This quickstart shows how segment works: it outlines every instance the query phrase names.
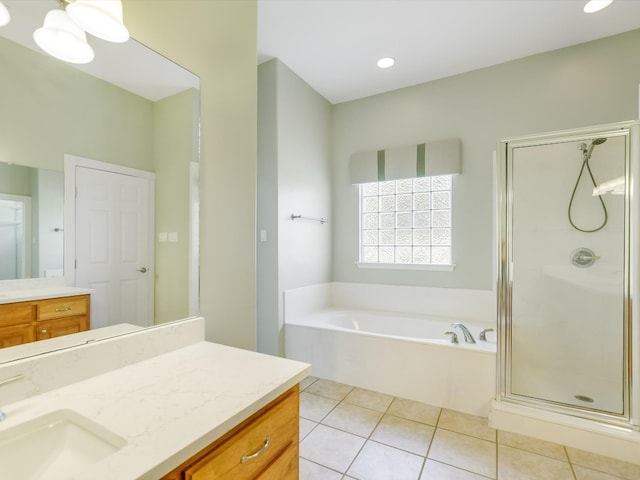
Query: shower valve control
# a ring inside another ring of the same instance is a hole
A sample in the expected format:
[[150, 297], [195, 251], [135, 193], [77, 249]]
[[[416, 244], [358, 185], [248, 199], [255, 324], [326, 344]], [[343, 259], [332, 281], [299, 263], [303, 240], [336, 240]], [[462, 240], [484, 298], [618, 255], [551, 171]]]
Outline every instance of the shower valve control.
[[596, 260], [600, 259], [600, 256], [595, 255], [593, 251], [587, 248], [581, 247], [571, 252], [570, 257], [571, 263], [575, 266], [581, 268], [585, 268], [590, 266], [594, 264]]

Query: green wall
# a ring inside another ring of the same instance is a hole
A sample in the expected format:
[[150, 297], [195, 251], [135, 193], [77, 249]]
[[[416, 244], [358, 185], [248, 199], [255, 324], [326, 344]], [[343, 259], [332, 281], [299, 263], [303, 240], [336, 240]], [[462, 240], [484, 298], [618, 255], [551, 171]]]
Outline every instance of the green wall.
[[[335, 105], [333, 112], [333, 281], [486, 289], [493, 288], [493, 153], [500, 138], [617, 122], [638, 118], [638, 86], [640, 82], [640, 29], [622, 34], [375, 96]], [[349, 182], [348, 168], [350, 155], [357, 151], [420, 143], [457, 136], [462, 139], [463, 173], [455, 177], [453, 188], [453, 261], [457, 266], [453, 272], [380, 270], [358, 269], [354, 262], [358, 261], [358, 189]]]
[[200, 308], [206, 323], [206, 340], [249, 349], [256, 349], [256, 225], [257, 77], [256, 73], [257, 17], [257, 0], [124, 0], [124, 18], [133, 37], [193, 72], [200, 77], [201, 95], [200, 235]]
[[15, 195], [30, 196], [32, 195], [32, 183], [36, 170], [31, 168], [19, 165], [11, 165], [4, 163], [0, 163], [0, 193], [3, 193]]
[[[189, 175], [190, 162], [197, 158], [194, 137], [197, 133], [197, 117], [193, 113], [200, 96], [197, 91], [189, 90], [157, 102], [152, 102], [78, 70], [62, 62], [0, 38], [0, 106], [0, 161], [59, 171], [63, 171], [64, 153], [156, 173], [155, 223], [157, 231], [177, 232], [179, 241], [174, 243], [158, 243], [156, 234], [156, 296], [155, 307], [156, 323], [183, 318], [189, 315], [190, 216]], [[9, 167], [0, 162], [0, 191], [17, 194], [31, 194], [24, 188], [30, 188], [29, 179], [20, 180], [13, 175], [11, 181], [5, 173]], [[10, 183], [12, 188], [2, 189], [4, 183]]]
[[[156, 102], [154, 106], [154, 152], [156, 221], [155, 226], [155, 271], [155, 319], [157, 324], [186, 317], [189, 313], [190, 221], [189, 213], [190, 209], [190, 163], [198, 153], [193, 150], [193, 138], [197, 128], [194, 116], [194, 103], [198, 98], [198, 91], [188, 90]], [[158, 232], [177, 232], [178, 242], [159, 242]]]
[[283, 292], [290, 289], [331, 281], [331, 222], [323, 224], [302, 220], [291, 221], [291, 214], [329, 218], [331, 211], [331, 105], [280, 60], [275, 59], [258, 66], [258, 203], [257, 216], [258, 230], [266, 230], [267, 240], [257, 242], [258, 350], [264, 353], [284, 354], [283, 303]]
[[41, 54], [4, 39], [0, 39], [0, 63], [2, 70], [0, 77], [0, 162], [11, 162], [22, 165], [63, 171], [63, 154], [70, 154], [148, 171], [153, 171], [152, 136], [153, 103], [145, 99], [91, 76], [47, 55]]

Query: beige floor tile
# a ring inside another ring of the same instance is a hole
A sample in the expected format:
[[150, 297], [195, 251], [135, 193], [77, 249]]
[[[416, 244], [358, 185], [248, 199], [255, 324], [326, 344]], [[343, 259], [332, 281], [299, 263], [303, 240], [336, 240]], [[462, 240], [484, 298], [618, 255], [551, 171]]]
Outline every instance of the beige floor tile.
[[463, 470], [428, 459], [425, 464], [420, 480], [485, 480], [490, 477], [483, 476]]
[[530, 452], [557, 459], [563, 461], [568, 461], [564, 447], [561, 445], [518, 434], [504, 431], [498, 431], [498, 443]]
[[378, 411], [385, 412], [393, 400], [393, 396], [355, 387], [347, 396], [344, 400], [345, 402]]
[[618, 477], [577, 465], [573, 465], [574, 472], [577, 480], [620, 480], [621, 477]]
[[302, 458], [301, 457], [299, 464], [299, 480], [341, 480], [343, 476], [342, 474]]
[[395, 416], [435, 426], [438, 420], [441, 408], [401, 398], [395, 398], [386, 412]]
[[300, 457], [338, 471], [344, 473], [365, 443], [364, 438], [322, 425], [318, 425], [300, 444]]
[[582, 466], [628, 480], [635, 480], [640, 479], [640, 465], [632, 464], [589, 452], [569, 447], [567, 447], [567, 453], [571, 463]]
[[344, 403], [340, 403], [330, 414], [326, 416], [322, 422], [323, 424], [349, 432], [364, 437], [368, 437], [374, 429], [382, 417], [382, 413], [354, 405]]
[[574, 480], [571, 468], [568, 462], [564, 462], [525, 451], [503, 445], [498, 445], [498, 480], [539, 480], [543, 478], [545, 480]]
[[335, 400], [305, 392], [300, 392], [300, 416], [309, 420], [317, 422], [321, 421], [339, 402]]
[[375, 442], [367, 441], [363, 449], [358, 455], [347, 473], [351, 476], [361, 480], [418, 480], [424, 459], [419, 456]]
[[301, 417], [299, 419], [299, 441], [301, 441], [319, 424], [312, 421]]
[[495, 443], [443, 429], [437, 429], [428, 454], [428, 458], [479, 474], [494, 478], [496, 474], [496, 445]]
[[438, 423], [438, 427], [490, 441], [496, 442], [496, 430], [488, 426], [488, 421], [486, 418], [443, 408]]
[[432, 426], [397, 417], [387, 414], [378, 425], [371, 436], [371, 439], [387, 445], [402, 449], [423, 456], [427, 455], [426, 454], [435, 430]]
[[300, 389], [301, 391], [305, 389], [316, 381], [318, 380], [318, 377], [308, 376], [300, 382]]
[[305, 389], [306, 392], [319, 395], [336, 400], [341, 401], [355, 388], [352, 386], [324, 379], [320, 379]]

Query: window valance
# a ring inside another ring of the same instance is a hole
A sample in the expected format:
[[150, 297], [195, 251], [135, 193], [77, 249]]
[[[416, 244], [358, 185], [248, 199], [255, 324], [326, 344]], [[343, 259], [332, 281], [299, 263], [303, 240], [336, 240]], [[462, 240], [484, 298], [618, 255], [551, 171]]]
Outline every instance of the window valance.
[[461, 173], [461, 139], [455, 138], [402, 147], [395, 147], [382, 150], [358, 152], [350, 156], [350, 176], [352, 184], [365, 183], [440, 175], [457, 174]]

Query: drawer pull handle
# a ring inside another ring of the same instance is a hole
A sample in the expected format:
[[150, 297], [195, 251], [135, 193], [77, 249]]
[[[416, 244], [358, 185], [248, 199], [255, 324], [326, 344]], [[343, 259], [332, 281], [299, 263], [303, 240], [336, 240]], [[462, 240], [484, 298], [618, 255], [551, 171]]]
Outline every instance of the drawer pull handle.
[[59, 307], [54, 310], [57, 312], [61, 312], [68, 311], [72, 310], [72, 307], [68, 306], [64, 306], [66, 307]]
[[264, 444], [260, 449], [253, 453], [248, 455], [243, 455], [241, 459], [241, 463], [243, 464], [259, 456], [265, 452], [268, 448], [270, 443], [271, 437], [270, 435], [267, 435]]
[[46, 329], [42, 329], [41, 332], [41, 334], [47, 334], [47, 330]]

